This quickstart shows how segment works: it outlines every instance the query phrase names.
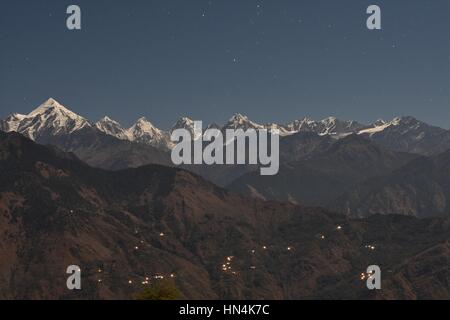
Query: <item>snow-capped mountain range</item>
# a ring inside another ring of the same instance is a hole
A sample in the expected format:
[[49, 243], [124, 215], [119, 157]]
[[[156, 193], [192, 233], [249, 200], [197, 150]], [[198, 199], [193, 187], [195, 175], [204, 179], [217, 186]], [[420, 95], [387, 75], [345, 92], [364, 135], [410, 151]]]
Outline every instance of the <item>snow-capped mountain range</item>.
[[[171, 132], [176, 129], [183, 128], [187, 129], [193, 133], [194, 120], [186, 117], [180, 118], [168, 132], [158, 128], [145, 118], [138, 119], [136, 123], [129, 128], [125, 128], [118, 122], [113, 120], [106, 116], [97, 122], [93, 123], [63, 106], [51, 98], [27, 115], [19, 114], [14, 114], [5, 119], [0, 121], [0, 130], [8, 132], [16, 131], [34, 140], [39, 140], [40, 137], [49, 135], [54, 136], [69, 134], [87, 128], [94, 128], [106, 134], [122, 140], [146, 144], [167, 150], [173, 147], [170, 137]], [[369, 125], [361, 124], [355, 121], [344, 121], [331, 117], [318, 121], [306, 117], [285, 125], [273, 123], [264, 125], [253, 122], [247, 117], [241, 114], [235, 114], [225, 125], [221, 126], [214, 124], [209, 125], [208, 128], [218, 128], [222, 130], [231, 129], [278, 129], [282, 137], [300, 132], [313, 132], [323, 136], [328, 135], [338, 139], [351, 134], [364, 135], [375, 140], [381, 140], [387, 136], [392, 138], [393, 133], [397, 137], [405, 137], [407, 142], [401, 141], [400, 146], [408, 145], [432, 138], [440, 138], [443, 134], [447, 140], [449, 131], [423, 123], [411, 117], [396, 118], [390, 121], [379, 120]]]

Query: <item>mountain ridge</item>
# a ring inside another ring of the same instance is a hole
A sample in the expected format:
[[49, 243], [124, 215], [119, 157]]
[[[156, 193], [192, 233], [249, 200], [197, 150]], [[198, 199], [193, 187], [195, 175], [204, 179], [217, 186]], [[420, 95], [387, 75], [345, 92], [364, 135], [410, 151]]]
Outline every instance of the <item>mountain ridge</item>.
[[[429, 155], [440, 153], [450, 148], [450, 131], [437, 127], [428, 125], [410, 116], [397, 117], [390, 121], [378, 120], [371, 124], [365, 125], [353, 120], [346, 121], [340, 120], [335, 117], [329, 117], [319, 121], [305, 117], [287, 124], [268, 123], [264, 125], [253, 122], [247, 116], [237, 113], [221, 126], [211, 124], [215, 128], [219, 127], [223, 131], [227, 129], [278, 129], [281, 136], [286, 137], [301, 132], [312, 132], [323, 136], [327, 135], [339, 139], [352, 134], [358, 134], [366, 136], [375, 141], [394, 150]], [[91, 122], [69, 110], [54, 99], [51, 98], [27, 115], [14, 114], [5, 119], [0, 121], [0, 129], [7, 132], [12, 131], [17, 131], [35, 140], [41, 135], [51, 134], [70, 133], [88, 127], [94, 127], [106, 134], [122, 140], [147, 144], [167, 151], [174, 147], [170, 139], [170, 135], [173, 130], [184, 127], [193, 133], [193, 120], [187, 117], [182, 117], [167, 131], [158, 128], [145, 118], [140, 118], [129, 128], [122, 127], [120, 123], [106, 116], [95, 123]], [[59, 112], [48, 112], [55, 109]]]
[[[443, 299], [450, 297], [449, 275], [450, 253], [449, 242], [450, 219], [419, 219], [395, 216], [374, 216], [364, 220], [356, 220], [318, 208], [306, 208], [291, 204], [250, 199], [219, 188], [188, 172], [178, 169], [154, 165], [112, 172], [90, 167], [66, 153], [40, 145], [17, 133], [0, 133], [0, 255], [8, 259], [0, 259], [0, 299], [133, 299], [149, 285], [166, 279], [179, 288], [182, 299]], [[383, 267], [383, 291], [368, 291], [360, 276], [368, 266], [375, 263]], [[75, 264], [81, 267], [83, 291], [69, 291], [66, 287], [66, 267]]]

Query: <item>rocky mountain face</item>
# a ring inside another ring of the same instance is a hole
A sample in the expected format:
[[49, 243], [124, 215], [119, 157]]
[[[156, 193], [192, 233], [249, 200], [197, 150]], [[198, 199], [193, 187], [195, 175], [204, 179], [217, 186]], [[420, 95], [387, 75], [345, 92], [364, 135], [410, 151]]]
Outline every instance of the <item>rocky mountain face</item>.
[[392, 150], [403, 152], [407, 152], [430, 156], [431, 155], [436, 155], [450, 149], [450, 131], [437, 127], [429, 125], [412, 117], [396, 118], [389, 122], [384, 122], [374, 126], [373, 128], [361, 131], [360, 134], [368, 136], [374, 141]]
[[140, 118], [131, 128], [127, 130], [127, 135], [129, 141], [151, 145], [158, 148], [162, 150], [170, 150], [171, 148], [170, 136], [165, 132], [157, 128], [150, 122], [145, 118]]
[[128, 140], [129, 138], [129, 134], [126, 129], [123, 128], [117, 121], [113, 120], [106, 116], [103, 118], [95, 123], [96, 128], [108, 135], [115, 137], [122, 140]]
[[329, 206], [353, 216], [363, 217], [372, 214], [392, 214], [392, 213], [415, 216], [420, 218], [436, 216], [450, 216], [450, 150], [439, 155], [431, 157], [420, 157], [389, 174], [378, 177], [372, 181], [359, 184]]
[[[355, 220], [320, 209], [306, 208], [287, 203], [269, 202], [248, 198], [223, 190], [186, 171], [155, 165], [113, 172], [96, 169], [86, 165], [71, 154], [40, 145], [16, 133], [0, 134], [0, 299], [132, 299], [150, 283], [168, 279], [181, 290], [182, 298], [225, 299], [419, 299], [450, 299], [450, 220], [442, 218], [421, 220], [402, 216], [374, 216], [367, 219]], [[368, 291], [360, 276], [370, 264], [378, 264], [383, 271], [383, 290], [378, 292]], [[66, 290], [66, 268], [70, 265], [80, 265], [83, 291]]]
[[87, 127], [91, 126], [87, 120], [69, 110], [53, 99], [49, 99], [44, 103], [27, 115], [14, 114], [3, 121], [2, 127], [4, 131], [16, 131], [33, 140], [43, 140], [49, 137], [58, 136], [72, 133]]
[[[331, 143], [327, 138], [320, 138], [309, 136], [313, 142], [307, 141], [308, 146], [317, 146], [310, 150], [310, 154], [300, 154], [299, 161], [289, 162], [284, 162], [280, 169], [279, 174], [274, 176], [260, 176], [257, 171], [246, 174], [231, 183], [228, 188], [248, 195], [252, 195], [267, 200], [274, 200], [289, 201], [306, 205], [323, 206], [343, 194], [357, 184], [380, 175], [387, 174], [407, 163], [413, 159], [414, 155], [389, 151], [365, 138], [357, 135], [351, 135]], [[296, 154], [287, 149], [288, 154]], [[302, 151], [307, 151], [307, 148], [301, 148]], [[297, 139], [309, 138], [301, 136]]]
[[[0, 123], [2, 131], [11, 132], [17, 132], [41, 144], [50, 144], [58, 147], [65, 151], [74, 153], [90, 165], [113, 170], [131, 167], [136, 167], [146, 164], [157, 164], [170, 165], [170, 157], [166, 152], [154, 147], [149, 143], [141, 144], [128, 141], [129, 133], [116, 122], [108, 118], [103, 119], [94, 125], [84, 118], [72, 112], [53, 99], [50, 99], [27, 115], [13, 115]], [[138, 132], [136, 124], [136, 133]]]
[[[205, 128], [216, 128], [224, 131], [228, 129], [265, 129], [270, 130], [277, 129], [281, 137], [285, 138], [298, 133], [314, 133], [320, 136], [325, 136], [340, 139], [352, 134], [358, 134], [366, 137], [393, 151], [414, 153], [424, 155], [435, 155], [450, 149], [450, 131], [429, 125], [412, 117], [399, 117], [390, 121], [378, 120], [372, 124], [367, 125], [352, 121], [346, 121], [331, 117], [318, 121], [306, 117], [285, 125], [275, 123], [261, 124], [251, 121], [248, 117], [241, 114], [236, 114], [223, 125], [212, 124], [208, 125], [204, 124]], [[122, 140], [149, 145], [166, 152], [173, 148], [174, 144], [170, 140], [170, 135], [175, 129], [184, 128], [193, 133], [193, 120], [187, 117], [182, 117], [167, 131], [158, 128], [145, 118], [141, 118], [129, 128], [124, 128], [117, 122], [106, 116], [94, 124], [71, 111], [53, 99], [50, 99], [28, 115], [14, 114], [4, 120], [0, 121], [0, 130], [8, 132], [13, 131], [19, 132], [32, 139], [37, 140], [50, 136], [58, 136], [72, 133], [85, 128], [93, 127], [106, 134]]]
[[[265, 199], [275, 199], [311, 205], [334, 205], [341, 210], [358, 216], [370, 212], [391, 213], [394, 209], [402, 213], [422, 215], [421, 210], [412, 208], [410, 203], [380, 206], [376, 209], [358, 205], [363, 202], [354, 199], [343, 204], [334, 202], [348, 192], [354, 192], [359, 195], [361, 191], [378, 186], [378, 178], [388, 175], [399, 167], [393, 157], [405, 159], [397, 163], [404, 164], [415, 157], [404, 153], [418, 154], [432, 157], [450, 149], [450, 131], [428, 125], [411, 117], [396, 118], [391, 121], [379, 120], [369, 126], [352, 121], [344, 121], [331, 117], [320, 121], [304, 118], [287, 125], [273, 124], [261, 125], [240, 114], [236, 114], [224, 125], [213, 124], [207, 127], [219, 129], [223, 132], [227, 129], [278, 129], [281, 135], [280, 144], [280, 174], [275, 177], [259, 177], [257, 166], [226, 166], [186, 165], [181, 167], [200, 175], [219, 186], [228, 186], [234, 190]], [[171, 166], [170, 153], [173, 144], [170, 140], [170, 132], [183, 127], [193, 133], [194, 120], [186, 117], [179, 119], [169, 131], [159, 129], [143, 117], [127, 130], [117, 122], [107, 117], [94, 124], [63, 106], [52, 98], [27, 115], [15, 114], [0, 122], [0, 129], [7, 132], [16, 131], [42, 144], [51, 144], [76, 155], [90, 165], [104, 169], [117, 170], [152, 164]], [[435, 185], [425, 184], [430, 187], [426, 193], [431, 204], [444, 197], [434, 195]], [[353, 141], [354, 146], [349, 149], [349, 141]], [[433, 215], [444, 211], [435, 209]], [[414, 198], [413, 193], [407, 195]]]

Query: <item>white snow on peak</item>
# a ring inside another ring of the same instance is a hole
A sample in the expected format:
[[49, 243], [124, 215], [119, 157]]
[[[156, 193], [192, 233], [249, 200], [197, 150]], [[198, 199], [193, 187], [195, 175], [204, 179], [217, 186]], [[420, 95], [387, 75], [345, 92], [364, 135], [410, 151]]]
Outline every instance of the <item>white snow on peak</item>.
[[76, 114], [63, 106], [54, 99], [50, 98], [34, 110], [27, 115], [23, 115], [15, 114], [6, 119], [6, 126], [8, 131], [16, 131], [25, 135], [34, 140], [42, 136], [55, 135], [74, 132], [90, 125], [86, 119]]
[[194, 126], [194, 122], [191, 118], [187, 117], [181, 117], [172, 127], [170, 131], [172, 132], [173, 131], [177, 129], [181, 129], [182, 128], [190, 130], [192, 129], [192, 131]]
[[189, 131], [194, 140], [199, 140], [202, 136], [202, 132], [198, 129], [195, 133], [194, 130], [194, 120], [188, 117], [182, 117], [173, 125], [170, 131], [170, 133], [178, 129], [185, 129]]
[[382, 124], [381, 123], [370, 128], [364, 129], [358, 132], [359, 135], [366, 134], [370, 135], [371, 136], [377, 133], [384, 131], [384, 130], [392, 125], [394, 125], [390, 122]]
[[225, 129], [243, 129], [243, 130], [251, 128], [254, 129], [264, 129], [264, 126], [251, 121], [248, 117], [243, 115], [239, 113], [237, 113], [231, 117], [225, 126]]
[[157, 128], [149, 121], [144, 117], [140, 117], [132, 127], [127, 130], [130, 135], [131, 133], [132, 139], [133, 140], [137, 140], [143, 137], [150, 137], [154, 135], [160, 135], [162, 131]]
[[5, 126], [4, 130], [8, 132], [13, 131], [17, 131], [21, 121], [25, 118], [26, 118], [26, 115], [18, 114], [19, 113], [14, 113], [4, 120], [3, 122]]
[[135, 142], [143, 143], [158, 147], [170, 148], [171, 146], [170, 138], [168, 133], [157, 128], [149, 121], [144, 117], [138, 119], [133, 126], [126, 130], [126, 133], [128, 140]]
[[96, 128], [105, 133], [106, 134], [113, 136], [122, 140], [128, 140], [127, 132], [126, 131], [120, 124], [120, 123], [112, 119], [107, 116], [105, 116], [96, 123], [95, 124]]
[[308, 117], [304, 117], [291, 123], [287, 125], [287, 129], [292, 132], [294, 133], [304, 131], [315, 131], [315, 129], [318, 125], [316, 121]]
[[[174, 146], [170, 139], [170, 134], [174, 129], [184, 128], [190, 130], [196, 140], [201, 137], [201, 133], [194, 133], [194, 122], [191, 118], [183, 117], [176, 122], [169, 132], [160, 130], [144, 117], [138, 119], [134, 125], [127, 129], [123, 128], [120, 123], [106, 116], [101, 119], [93, 125], [87, 120], [67, 108], [51, 97], [30, 113], [26, 115], [14, 113], [0, 123], [0, 129], [7, 132], [16, 131], [25, 135], [34, 140], [51, 136], [63, 134], [69, 134], [84, 128], [93, 126], [104, 133], [123, 140], [148, 144], [154, 146], [169, 149]], [[277, 129], [282, 137], [300, 132], [312, 132], [322, 136], [328, 135], [338, 139], [354, 133], [372, 136], [389, 128], [402, 135], [410, 136], [417, 140], [423, 139], [427, 134], [427, 125], [411, 117], [397, 117], [389, 121], [380, 119], [370, 125], [364, 125], [354, 121], [342, 121], [335, 117], [329, 117], [319, 121], [314, 120], [308, 117], [301, 118], [287, 125], [272, 123], [264, 125], [253, 122], [246, 116], [240, 113], [235, 113], [224, 126], [211, 125], [207, 127], [221, 130], [232, 129]]]
[[278, 130], [278, 134], [281, 136], [285, 136], [293, 134], [295, 132], [290, 131], [289, 129], [282, 125], [280, 125], [276, 123], [270, 123], [266, 125], [265, 124], [264, 128], [269, 131]]

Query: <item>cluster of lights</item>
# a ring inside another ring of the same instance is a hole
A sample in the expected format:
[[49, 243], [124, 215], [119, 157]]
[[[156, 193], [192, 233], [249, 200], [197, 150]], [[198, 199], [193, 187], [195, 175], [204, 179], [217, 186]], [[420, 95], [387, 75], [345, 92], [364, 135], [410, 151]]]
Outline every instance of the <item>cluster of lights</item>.
[[234, 256], [229, 256], [225, 258], [225, 263], [222, 264], [222, 271], [225, 272], [231, 272], [233, 275], [236, 272], [232, 271], [232, 268], [231, 264], [234, 259]]
[[360, 274], [360, 280], [363, 281], [367, 279], [373, 275], [370, 273], [364, 273], [364, 272]]
[[[176, 275], [173, 273], [172, 273], [166, 277], [165, 275], [159, 274], [155, 275], [151, 277], [146, 276], [140, 283], [143, 285], [147, 285], [150, 284], [151, 278], [157, 280], [162, 280], [166, 278], [176, 278]], [[134, 282], [135, 281], [131, 280], [132, 279], [128, 280], [128, 284], [132, 285]]]
[[373, 251], [377, 248], [375, 246], [371, 245], [366, 245], [365, 248], [369, 250]]

